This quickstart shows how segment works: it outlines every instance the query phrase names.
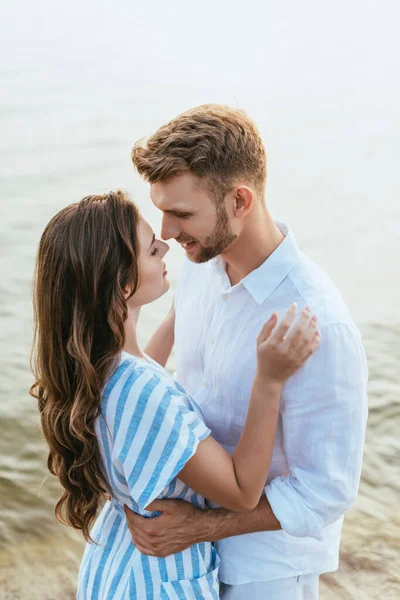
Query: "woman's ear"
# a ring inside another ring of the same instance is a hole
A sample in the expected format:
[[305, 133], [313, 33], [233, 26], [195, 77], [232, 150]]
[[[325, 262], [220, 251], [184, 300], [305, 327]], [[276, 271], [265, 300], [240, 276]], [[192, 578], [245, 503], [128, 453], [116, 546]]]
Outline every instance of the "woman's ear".
[[123, 290], [124, 299], [127, 301], [132, 295], [133, 291], [133, 286], [131, 285], [127, 285]]
[[241, 186], [233, 189], [234, 198], [234, 216], [238, 218], [242, 218], [246, 216], [250, 211], [253, 205], [254, 201], [254, 196], [253, 192], [249, 187], [245, 186]]

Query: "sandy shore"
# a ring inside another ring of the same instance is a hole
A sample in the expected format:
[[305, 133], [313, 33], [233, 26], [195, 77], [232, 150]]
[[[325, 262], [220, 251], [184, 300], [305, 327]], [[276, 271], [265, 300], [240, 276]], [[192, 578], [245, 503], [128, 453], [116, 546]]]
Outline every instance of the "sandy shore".
[[[397, 541], [390, 523], [383, 523], [379, 518], [368, 517], [368, 533], [364, 526], [365, 516], [362, 511], [353, 509], [349, 515], [343, 533], [340, 567], [338, 572], [325, 575], [321, 578], [320, 600], [398, 600], [400, 596], [400, 576], [398, 566]], [[0, 552], [0, 600], [75, 600], [76, 580], [82, 544], [73, 534], [50, 542], [46, 540], [26, 541], [10, 550]], [[375, 535], [370, 534], [375, 529]]]

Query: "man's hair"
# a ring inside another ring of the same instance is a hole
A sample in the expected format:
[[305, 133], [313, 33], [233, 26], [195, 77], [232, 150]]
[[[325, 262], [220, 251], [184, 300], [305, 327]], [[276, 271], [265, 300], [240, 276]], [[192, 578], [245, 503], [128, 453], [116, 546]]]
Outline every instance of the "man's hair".
[[205, 185], [216, 203], [220, 202], [236, 183], [244, 183], [252, 186], [259, 197], [263, 200], [266, 178], [266, 152], [256, 125], [249, 118], [244, 111], [217, 104], [207, 104], [189, 110], [158, 129], [147, 141], [139, 140], [132, 149], [132, 160], [138, 172], [147, 182], [154, 183], [188, 172], [204, 180]]

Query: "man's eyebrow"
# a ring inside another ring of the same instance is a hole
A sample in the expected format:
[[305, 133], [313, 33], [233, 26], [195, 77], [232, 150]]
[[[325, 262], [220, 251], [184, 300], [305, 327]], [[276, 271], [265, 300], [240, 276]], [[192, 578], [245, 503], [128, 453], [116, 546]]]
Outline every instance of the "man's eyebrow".
[[151, 243], [149, 247], [149, 251], [150, 250], [155, 240], [155, 233], [153, 233], [153, 235]]

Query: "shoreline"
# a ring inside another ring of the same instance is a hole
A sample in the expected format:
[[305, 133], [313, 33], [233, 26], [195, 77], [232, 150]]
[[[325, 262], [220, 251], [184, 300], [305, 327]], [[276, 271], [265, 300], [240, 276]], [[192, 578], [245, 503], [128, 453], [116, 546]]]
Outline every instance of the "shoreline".
[[[339, 571], [322, 575], [320, 583], [320, 598], [324, 600], [375, 600], [380, 597], [389, 600], [397, 600], [400, 596], [400, 577], [398, 571], [397, 540], [391, 539], [392, 543], [388, 545], [387, 531], [390, 525], [366, 515], [354, 508], [347, 519], [343, 530]], [[50, 539], [28, 540], [13, 544], [11, 551], [9, 546], [0, 550], [0, 578], [1, 600], [76, 600], [76, 582], [80, 559], [84, 546], [82, 540], [73, 532], [62, 530]], [[375, 543], [369, 534], [371, 527], [380, 528], [384, 545]], [[368, 520], [368, 530], [359, 526]]]

